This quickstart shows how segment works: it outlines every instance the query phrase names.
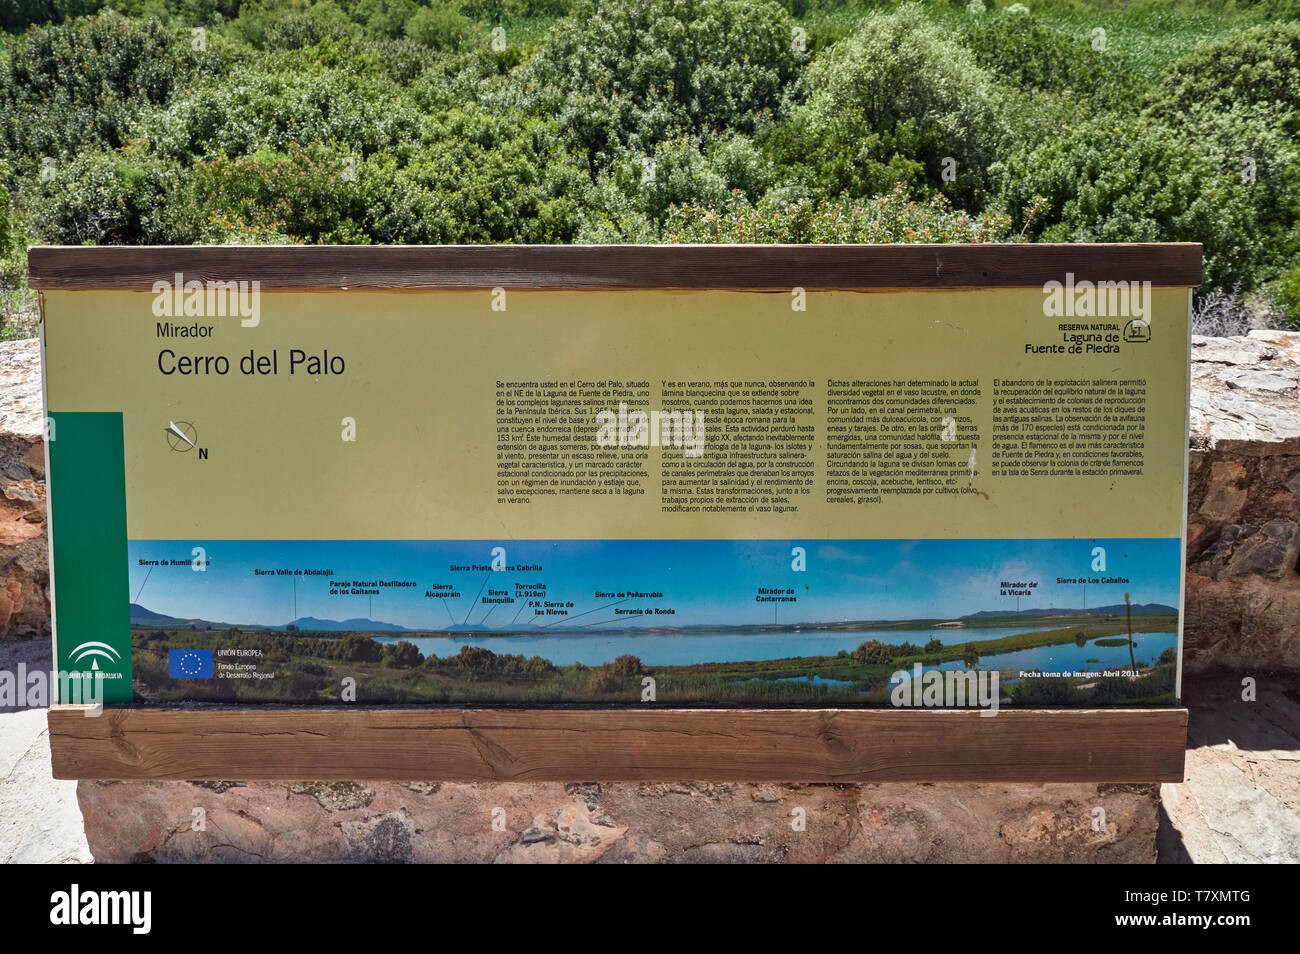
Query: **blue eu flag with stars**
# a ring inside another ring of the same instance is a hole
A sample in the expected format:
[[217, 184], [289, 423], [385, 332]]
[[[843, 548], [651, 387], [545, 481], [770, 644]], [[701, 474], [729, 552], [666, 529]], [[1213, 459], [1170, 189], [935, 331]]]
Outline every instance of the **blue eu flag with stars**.
[[207, 679], [213, 677], [213, 651], [209, 649], [169, 649], [169, 677], [180, 679]]

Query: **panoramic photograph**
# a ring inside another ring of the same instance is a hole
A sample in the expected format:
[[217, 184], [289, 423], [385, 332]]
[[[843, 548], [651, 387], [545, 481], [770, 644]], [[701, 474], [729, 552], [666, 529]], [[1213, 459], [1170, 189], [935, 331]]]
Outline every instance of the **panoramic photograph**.
[[[791, 572], [793, 542], [703, 541], [669, 545], [642, 541], [529, 543], [512, 548], [519, 566], [496, 572], [459, 556], [492, 548], [465, 542], [228, 542], [209, 547], [210, 569], [194, 573], [186, 550], [164, 541], [132, 542], [131, 652], [141, 701], [240, 699], [305, 703], [331, 700], [340, 674], [356, 677], [358, 696], [373, 702], [640, 703], [644, 676], [654, 678], [658, 700], [694, 704], [888, 704], [899, 683], [932, 671], [997, 671], [1008, 703], [1067, 705], [1171, 704], [1178, 642], [1178, 541], [1105, 540], [1122, 558], [1122, 568], [1076, 578], [1056, 573], [1087, 558], [1097, 541], [823, 541], [810, 547], [815, 571]], [[214, 681], [193, 679], [170, 664], [173, 656], [196, 650], [206, 659], [234, 648], [241, 652]], [[302, 572], [312, 560], [330, 565], [329, 575]]]

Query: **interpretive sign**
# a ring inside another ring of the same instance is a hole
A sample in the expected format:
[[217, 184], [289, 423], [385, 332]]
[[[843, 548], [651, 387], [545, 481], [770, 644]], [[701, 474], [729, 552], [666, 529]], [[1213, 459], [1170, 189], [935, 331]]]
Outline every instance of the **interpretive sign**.
[[1179, 698], [1189, 288], [1200, 282], [1199, 245], [987, 246], [32, 248], [30, 281], [42, 294], [59, 706], [49, 716], [55, 776], [113, 778], [387, 778], [1157, 781], [1181, 778], [1186, 720]]
[[[33, 283], [43, 289], [57, 665], [93, 701], [648, 706], [1094, 706], [1174, 704], [1178, 694], [1187, 396], [1188, 289], [1200, 275], [1197, 246], [446, 249], [349, 249], [33, 249]], [[939, 263], [929, 276], [907, 268], [920, 253]], [[1014, 275], [996, 269], [1020, 258], [1031, 264]]]

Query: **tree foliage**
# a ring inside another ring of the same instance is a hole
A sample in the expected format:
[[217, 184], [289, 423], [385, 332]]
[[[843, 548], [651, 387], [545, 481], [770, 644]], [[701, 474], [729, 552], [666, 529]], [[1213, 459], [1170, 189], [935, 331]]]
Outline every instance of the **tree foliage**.
[[1014, 220], [1021, 220], [1039, 195], [1047, 201], [1029, 226], [1028, 233], [1044, 241], [1077, 242], [1136, 242], [1187, 241], [1205, 244], [1205, 278], [1211, 285], [1253, 287], [1261, 254], [1260, 240], [1252, 227], [1251, 205], [1239, 176], [1216, 166], [1204, 152], [1164, 126], [1137, 123], [1132, 117], [1114, 113], [1077, 126], [1038, 147], [1014, 153], [995, 169], [1003, 185], [1003, 196]]
[[[789, 121], [772, 127], [766, 138], [775, 155], [794, 172], [810, 194], [863, 198], [883, 193], [900, 183], [909, 190], [942, 189], [967, 201], [976, 200], [985, 185], [983, 173], [1009, 135], [1002, 122], [995, 81], [956, 40], [926, 16], [917, 4], [908, 4], [891, 13], [871, 15], [857, 31], [826, 50], [809, 67], [800, 87], [806, 99], [792, 112]], [[956, 178], [945, 179], [945, 169], [950, 169]]]
[[580, 0], [571, 16], [558, 23], [522, 77], [525, 95], [533, 109], [555, 114], [577, 148], [586, 155], [592, 174], [615, 158], [617, 147], [625, 146], [648, 154], [657, 143], [678, 136], [734, 129], [751, 132], [762, 114], [775, 110], [804, 59], [791, 42], [791, 22], [786, 12], [768, 0]]
[[[1300, 258], [1300, 23], [1258, 22], [1169, 58], [1168, 68], [1135, 73], [1129, 34], [1119, 52], [1094, 48], [1057, 16], [913, 4], [824, 16], [822, 0], [117, 0], [103, 13], [97, 0], [14, 0], [2, 11], [10, 28], [49, 19], [3, 41], [0, 63], [0, 181], [11, 206], [1, 225], [10, 249], [29, 241], [68, 243], [309, 242], [773, 242], [1200, 241], [1206, 248], [1206, 292], [1263, 289], [1257, 300], [1295, 316]], [[1179, 14], [1161, 12], [1145, 29], [1178, 22]]]

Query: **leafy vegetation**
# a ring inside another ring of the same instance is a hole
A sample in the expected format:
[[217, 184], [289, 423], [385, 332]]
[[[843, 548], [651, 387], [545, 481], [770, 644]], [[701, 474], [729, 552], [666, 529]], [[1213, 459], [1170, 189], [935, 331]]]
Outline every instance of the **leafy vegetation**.
[[[791, 112], [788, 121], [770, 126], [764, 137], [775, 156], [791, 170], [794, 184], [809, 194], [866, 197], [883, 193], [899, 183], [910, 192], [943, 188], [970, 201], [982, 196], [988, 166], [1009, 137], [998, 106], [998, 88], [990, 74], [976, 64], [973, 54], [926, 17], [920, 5], [908, 4], [891, 13], [872, 17], [863, 27], [827, 49], [807, 68], [796, 93], [805, 100]], [[945, 158], [953, 161], [951, 180], [944, 177]]]
[[0, 215], [0, 296], [7, 335], [30, 323], [33, 299], [22, 276], [21, 247], [28, 243], [798, 242], [1199, 241], [1206, 245], [1206, 296], [1228, 296], [1246, 322], [1300, 322], [1300, 7], [1292, 0], [1115, 0], [1101, 5], [1065, 0], [1039, 0], [1025, 13], [1004, 2], [766, 0], [13, 0], [0, 12]]

